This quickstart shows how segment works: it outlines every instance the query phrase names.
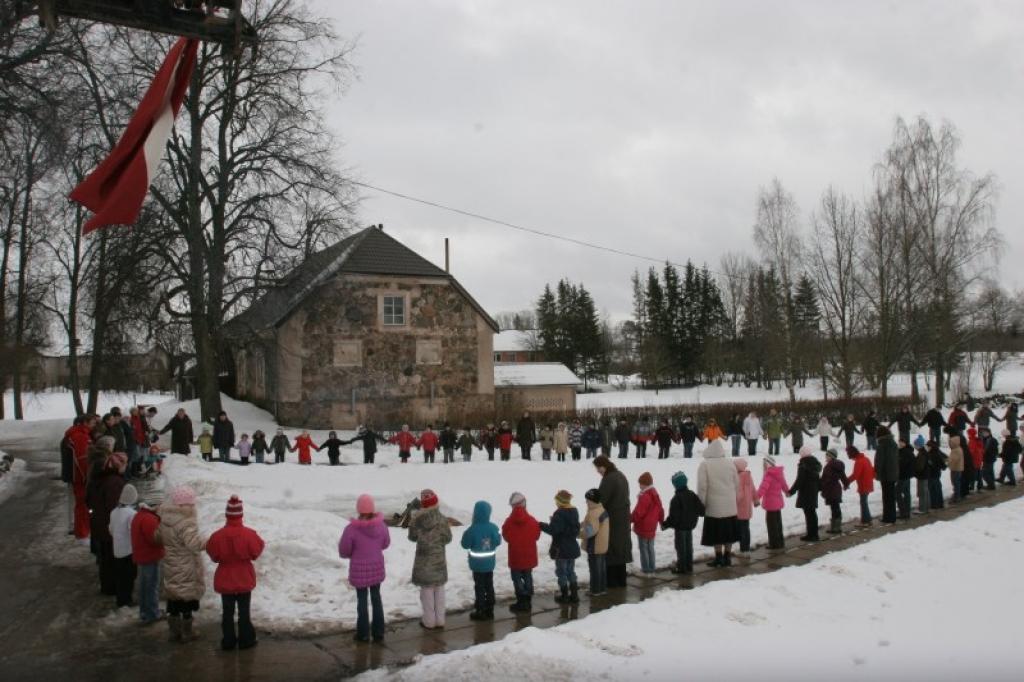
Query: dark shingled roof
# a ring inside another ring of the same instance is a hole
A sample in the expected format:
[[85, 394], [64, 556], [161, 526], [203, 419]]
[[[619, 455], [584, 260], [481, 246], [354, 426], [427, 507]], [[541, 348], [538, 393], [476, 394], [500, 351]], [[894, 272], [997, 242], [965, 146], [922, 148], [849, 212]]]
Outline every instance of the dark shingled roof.
[[437, 277], [446, 279], [467, 298], [476, 311], [497, 331], [498, 325], [453, 277], [377, 227], [370, 227], [347, 237], [335, 244], [311, 255], [288, 274], [277, 287], [269, 291], [259, 300], [225, 324], [222, 331], [226, 338], [239, 337], [278, 325], [314, 290], [335, 275], [341, 273], [374, 274], [419, 277]]

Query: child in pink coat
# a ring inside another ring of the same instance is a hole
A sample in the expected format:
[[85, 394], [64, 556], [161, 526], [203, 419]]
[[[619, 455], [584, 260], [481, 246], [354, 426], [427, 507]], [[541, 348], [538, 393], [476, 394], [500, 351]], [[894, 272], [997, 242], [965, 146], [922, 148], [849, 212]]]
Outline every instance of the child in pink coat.
[[339, 542], [339, 557], [349, 560], [349, 582], [357, 591], [357, 622], [355, 638], [356, 642], [369, 642], [371, 628], [368, 611], [368, 598], [372, 605], [372, 634], [374, 642], [383, 642], [385, 627], [384, 615], [380, 593], [381, 584], [385, 578], [385, 564], [383, 552], [390, 545], [390, 535], [381, 515], [376, 512], [373, 498], [369, 495], [359, 495], [356, 506], [358, 517], [351, 520], [344, 530]]
[[751, 473], [748, 469], [747, 461], [743, 459], [734, 459], [734, 464], [737, 470], [739, 483], [737, 487], [737, 524], [739, 531], [740, 554], [750, 552], [750, 523], [757, 494]]
[[785, 496], [789, 489], [788, 483], [786, 481], [783, 467], [777, 466], [773, 457], [769, 456], [763, 459], [764, 475], [757, 492], [758, 501], [766, 513], [766, 522], [769, 539], [768, 549], [784, 549], [785, 545], [781, 515], [785, 502]]

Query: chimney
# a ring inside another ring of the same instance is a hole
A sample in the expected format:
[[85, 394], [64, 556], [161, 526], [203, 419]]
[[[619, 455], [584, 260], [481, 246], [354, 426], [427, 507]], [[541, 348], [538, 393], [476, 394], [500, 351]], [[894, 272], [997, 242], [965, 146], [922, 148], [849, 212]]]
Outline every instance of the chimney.
[[450, 262], [449, 239], [445, 236], [444, 243], [445, 267], [445, 272], [450, 274]]

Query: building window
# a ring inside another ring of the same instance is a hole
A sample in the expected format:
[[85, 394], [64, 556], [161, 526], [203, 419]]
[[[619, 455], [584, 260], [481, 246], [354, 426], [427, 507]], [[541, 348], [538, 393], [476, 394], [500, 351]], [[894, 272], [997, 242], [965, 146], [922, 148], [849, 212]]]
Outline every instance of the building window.
[[383, 296], [383, 309], [382, 313], [384, 326], [403, 326], [406, 324], [405, 305], [405, 296]]
[[500, 352], [496, 352], [495, 354], [494, 352], [494, 361], [500, 363], [501, 361], [501, 354]]

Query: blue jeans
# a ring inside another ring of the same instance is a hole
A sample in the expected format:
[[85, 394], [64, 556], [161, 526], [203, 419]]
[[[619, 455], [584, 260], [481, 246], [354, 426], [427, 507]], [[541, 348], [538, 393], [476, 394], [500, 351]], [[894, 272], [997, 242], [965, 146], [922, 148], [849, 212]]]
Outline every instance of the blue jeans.
[[575, 571], [575, 559], [556, 559], [555, 563], [556, 575], [559, 587], [563, 589], [567, 589], [571, 586], [577, 585], [577, 577]]
[[693, 554], [692, 531], [688, 530], [675, 530], [675, 547], [677, 555], [677, 570], [683, 573], [691, 573], [693, 569]]
[[861, 519], [862, 523], [868, 523], [872, 521], [872, 518], [868, 503], [869, 494], [859, 494], [860, 501]]
[[511, 576], [515, 593], [517, 597], [531, 597], [534, 593], [532, 574], [532, 570], [511, 570]]
[[780, 454], [780, 446], [781, 438], [769, 438], [769, 449], [768, 451], [769, 455], [776, 455]]
[[597, 457], [597, 448], [589, 447], [586, 450], [586, 459], [592, 459]]
[[692, 458], [694, 445], [694, 441], [683, 441], [684, 449], [684, 458]]
[[151, 622], [159, 619], [160, 562], [151, 563], [138, 565], [139, 585], [139, 605], [140, 617], [143, 622]]
[[380, 592], [380, 583], [366, 588], [356, 588], [357, 600], [357, 615], [356, 634], [361, 638], [370, 637], [371, 627], [368, 609], [368, 596], [372, 607], [372, 636], [377, 639], [384, 637], [385, 625], [384, 614]]
[[590, 573], [590, 593], [598, 595], [603, 594], [607, 591], [607, 554], [588, 554], [588, 562]]
[[655, 570], [654, 538], [638, 538], [638, 542], [641, 561], [641, 568], [644, 573], [653, 573]]
[[929, 427], [929, 436], [930, 440], [935, 441], [937, 444], [940, 443], [941, 431], [941, 427]]
[[[870, 432], [866, 434], [867, 444], [867, 450], [877, 451], [877, 437], [875, 433], [870, 433]], [[909, 443], [909, 439], [905, 441]]]
[[731, 442], [732, 450], [732, 456], [737, 458], [740, 454], [741, 443], [742, 437], [737, 434], [735, 435], [731, 435], [729, 438]]

